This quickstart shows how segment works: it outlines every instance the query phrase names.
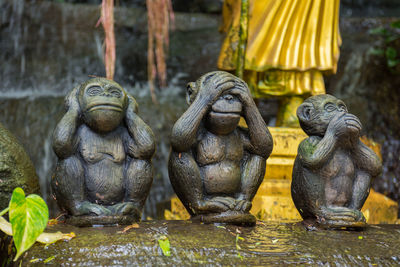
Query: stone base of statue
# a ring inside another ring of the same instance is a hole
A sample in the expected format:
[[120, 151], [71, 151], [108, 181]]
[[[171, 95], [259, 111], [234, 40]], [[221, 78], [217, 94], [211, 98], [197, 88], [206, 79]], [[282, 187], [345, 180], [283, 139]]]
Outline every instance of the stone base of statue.
[[216, 214], [211, 213], [202, 215], [198, 215], [191, 218], [192, 221], [199, 221], [205, 223], [223, 223], [237, 225], [248, 226], [252, 226], [256, 224], [256, 217], [253, 215], [249, 213], [245, 213], [236, 211], [225, 211], [227, 212], [219, 213], [214, 213]]
[[[302, 226], [295, 223], [283, 223], [279, 222], [259, 223], [253, 227], [242, 227], [234, 225], [226, 225], [222, 227], [214, 224], [206, 224], [184, 221], [146, 221], [138, 223], [131, 227], [89, 227], [79, 228], [60, 223], [47, 228], [45, 232], [55, 232], [60, 231], [65, 233], [74, 232], [76, 237], [67, 242], [61, 241], [48, 245], [45, 250], [43, 244], [36, 242], [20, 259], [21, 263], [15, 261], [14, 266], [49, 266], [173, 266], [277, 266], [298, 265], [317, 266], [399, 266], [399, 255], [400, 225], [382, 225], [378, 227], [371, 227], [366, 231], [362, 232], [334, 231], [308, 231]], [[9, 255], [9, 263], [12, 264], [13, 255]]]
[[[303, 220], [295, 207], [291, 197], [290, 187], [291, 183], [293, 163], [297, 154], [297, 149], [300, 142], [307, 136], [301, 128], [268, 127], [274, 140], [274, 147], [271, 156], [268, 158], [265, 177], [257, 192], [252, 202], [251, 214], [255, 215], [258, 219], [266, 221], [296, 221]], [[369, 224], [397, 223], [398, 204], [389, 198], [371, 189], [370, 193], [361, 211]], [[173, 197], [169, 205], [170, 209], [164, 212], [165, 219], [187, 219], [191, 218], [177, 197]], [[377, 144], [367, 139], [361, 140], [379, 155], [379, 148]]]
[[[348, 229], [357, 230], [361, 230], [367, 227], [367, 223], [363, 221], [352, 221], [332, 220], [323, 220], [325, 221], [320, 221], [314, 224], [310, 224], [319, 228], [328, 229], [341, 229], [345, 230]], [[308, 226], [311, 226], [305, 221], [303, 221], [303, 225], [304, 223], [309, 230]]]
[[127, 215], [123, 215], [101, 216], [94, 216], [86, 215], [88, 216], [83, 215], [85, 216], [71, 216], [66, 219], [66, 223], [76, 226], [81, 227], [88, 227], [98, 225], [110, 226], [113, 225], [127, 225], [140, 221], [140, 216]]

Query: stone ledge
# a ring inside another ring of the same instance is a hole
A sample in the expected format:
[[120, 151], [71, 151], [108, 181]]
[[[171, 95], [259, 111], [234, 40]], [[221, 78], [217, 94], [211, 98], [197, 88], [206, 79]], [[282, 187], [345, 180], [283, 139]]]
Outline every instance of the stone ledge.
[[[223, 226], [201, 224], [188, 221], [150, 221], [139, 223], [139, 228], [132, 229], [122, 234], [123, 227], [87, 228], [78, 228], [62, 224], [49, 227], [48, 231], [76, 232], [76, 237], [68, 242], [59, 242], [49, 245], [46, 249], [40, 244], [35, 244], [23, 257], [22, 266], [40, 266], [44, 264], [44, 260], [54, 256], [49, 264], [56, 266], [156, 266], [223, 265], [229, 266], [236, 265], [261, 266], [294, 264], [319, 265], [345, 265], [352, 266], [359, 265], [363, 266], [374, 265], [396, 265], [400, 263], [400, 225], [393, 225], [371, 226], [364, 231], [359, 232], [337, 231], [307, 231], [301, 226], [294, 223], [260, 222], [254, 227], [247, 227]], [[170, 239], [171, 251], [171, 257], [163, 256], [157, 240], [162, 236], [166, 236]], [[239, 247], [236, 246], [236, 236], [237, 232], [243, 239], [238, 240]], [[32, 264], [31, 260], [37, 261]]]

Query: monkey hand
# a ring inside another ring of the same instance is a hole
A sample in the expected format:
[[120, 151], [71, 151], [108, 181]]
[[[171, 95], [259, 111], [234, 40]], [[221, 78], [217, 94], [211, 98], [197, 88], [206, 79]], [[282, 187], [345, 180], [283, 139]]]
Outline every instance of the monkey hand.
[[345, 117], [344, 118], [346, 125], [347, 135], [352, 139], [356, 139], [357, 141], [360, 135], [360, 132], [362, 128], [362, 125], [360, 121], [355, 115], [347, 113]]
[[345, 136], [356, 137], [358, 138], [361, 128], [361, 124], [358, 118], [355, 116], [351, 114], [347, 113], [338, 113], [329, 123], [327, 130], [327, 132], [334, 134], [334, 136], [338, 137]]
[[136, 113], [138, 112], [138, 105], [136, 101], [132, 96], [128, 95], [127, 94], [128, 104], [127, 110]]
[[243, 81], [239, 79], [236, 79], [234, 88], [228, 91], [231, 94], [237, 96], [240, 101], [241, 101], [245, 108], [248, 106], [253, 105], [255, 106], [255, 104], [250, 92], [250, 91], [246, 83]]
[[78, 95], [79, 87], [75, 87], [69, 94], [66, 98], [65, 105], [68, 111], [74, 111], [78, 113], [79, 115], [80, 111], [80, 107], [78, 99]]
[[203, 83], [203, 84], [197, 96], [198, 99], [207, 99], [207, 104], [210, 106], [226, 91], [233, 88], [235, 85], [235, 81], [236, 77], [229, 73], [222, 73], [220, 74], [216, 74]]

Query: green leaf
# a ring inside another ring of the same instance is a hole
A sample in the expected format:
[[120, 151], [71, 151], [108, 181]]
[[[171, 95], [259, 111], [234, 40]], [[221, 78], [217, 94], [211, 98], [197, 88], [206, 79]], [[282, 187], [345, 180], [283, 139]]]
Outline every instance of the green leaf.
[[387, 47], [386, 51], [385, 53], [387, 58], [390, 59], [395, 59], [397, 55], [397, 52], [395, 48], [391, 47]]
[[53, 260], [54, 258], [55, 260], [55, 256], [51, 256], [49, 257], [43, 261], [43, 263], [47, 263]]
[[165, 256], [171, 256], [170, 245], [169, 239], [165, 236], [161, 236], [159, 240], [158, 238], [158, 242], [160, 247], [161, 248], [164, 255]]
[[385, 43], [388, 44], [400, 38], [400, 36], [393, 35], [389, 35], [385, 40]]
[[387, 65], [391, 68], [392, 68], [398, 65], [399, 63], [400, 65], [400, 60], [398, 59], [388, 59], [387, 61]]
[[27, 250], [34, 244], [37, 238], [44, 230], [47, 224], [48, 218], [48, 209], [46, 204], [40, 196], [32, 194], [25, 198], [25, 194], [22, 188], [18, 188], [14, 189], [9, 206], [9, 216], [12, 227], [14, 241], [17, 251], [14, 261], [15, 261]]
[[370, 51], [368, 52], [372, 55], [375, 55], [380, 56], [385, 54], [385, 50], [382, 49], [372, 48], [368, 50]]
[[400, 20], [396, 21], [391, 24], [391, 27], [395, 28], [400, 29]]
[[388, 32], [385, 28], [381, 27], [377, 27], [379, 28], [374, 28], [369, 30], [369, 34], [378, 35], [386, 35]]

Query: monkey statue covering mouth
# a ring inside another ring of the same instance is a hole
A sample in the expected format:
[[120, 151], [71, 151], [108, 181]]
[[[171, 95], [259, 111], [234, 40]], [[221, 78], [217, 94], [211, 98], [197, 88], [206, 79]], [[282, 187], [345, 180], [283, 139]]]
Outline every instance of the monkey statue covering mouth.
[[369, 193], [372, 180], [381, 173], [381, 162], [377, 155], [359, 140], [362, 126], [358, 118], [352, 114], [348, 113], [347, 108], [343, 101], [331, 95], [326, 94], [313, 96], [307, 99], [298, 107], [297, 112], [301, 127], [309, 137], [300, 143], [297, 156], [294, 165], [291, 192], [294, 203], [307, 227], [320, 226], [324, 228], [361, 228], [366, 226], [365, 218], [360, 211]]

